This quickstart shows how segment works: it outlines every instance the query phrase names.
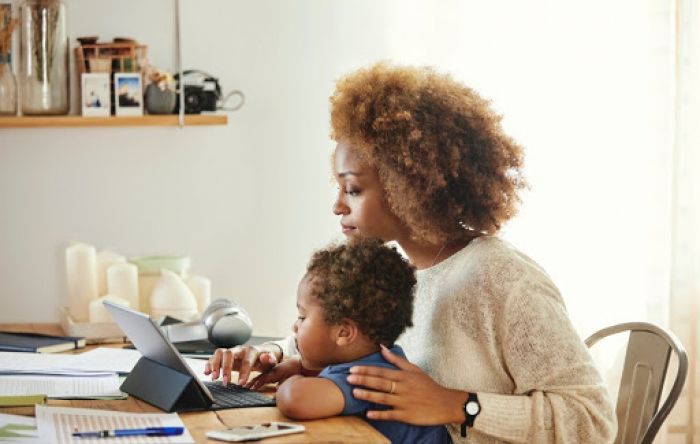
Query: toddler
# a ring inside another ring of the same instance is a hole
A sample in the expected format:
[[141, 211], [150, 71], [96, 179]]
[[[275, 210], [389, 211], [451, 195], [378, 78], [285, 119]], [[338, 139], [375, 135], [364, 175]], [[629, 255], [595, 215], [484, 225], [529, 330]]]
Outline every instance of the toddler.
[[[298, 287], [297, 304], [299, 317], [292, 327], [300, 356], [285, 361], [252, 382], [251, 387], [257, 388], [269, 381], [283, 381], [277, 390], [277, 404], [282, 413], [293, 419], [313, 419], [341, 415], [357, 415], [364, 418], [366, 410], [383, 409], [387, 407], [354, 398], [353, 387], [346, 379], [352, 366], [360, 365], [396, 368], [380, 355], [380, 345], [385, 345], [394, 353], [405, 356], [401, 348], [393, 343], [405, 328], [411, 326], [415, 280], [414, 269], [396, 250], [377, 241], [362, 240], [352, 244], [345, 244], [318, 251], [314, 254]], [[419, 426], [393, 421], [367, 420], [370, 424], [394, 443], [452, 443], [445, 426]], [[387, 396], [392, 396], [394, 384], [387, 391]]]

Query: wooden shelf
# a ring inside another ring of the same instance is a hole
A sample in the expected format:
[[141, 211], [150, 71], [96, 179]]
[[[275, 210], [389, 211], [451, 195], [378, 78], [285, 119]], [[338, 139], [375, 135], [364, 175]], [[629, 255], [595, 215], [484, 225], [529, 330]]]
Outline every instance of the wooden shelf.
[[[0, 117], [0, 128], [30, 128], [53, 127], [104, 127], [135, 126], [179, 126], [179, 115], [172, 115], [149, 115], [129, 117], [87, 117], [68, 115], [70, 116], [32, 116], [10, 117]], [[228, 125], [228, 116], [224, 114], [185, 115], [185, 126], [206, 125]]]

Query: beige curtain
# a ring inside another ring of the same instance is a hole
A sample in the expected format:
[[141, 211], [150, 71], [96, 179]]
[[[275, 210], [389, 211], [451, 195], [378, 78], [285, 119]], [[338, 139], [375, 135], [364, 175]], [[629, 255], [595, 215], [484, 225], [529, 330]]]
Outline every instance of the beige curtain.
[[685, 346], [689, 354], [690, 370], [683, 394], [668, 421], [668, 443], [685, 443], [700, 442], [700, 397], [698, 393], [698, 350], [700, 330], [698, 326], [698, 311], [700, 307], [700, 66], [700, 11], [697, 0], [676, 0], [676, 30], [675, 121], [672, 242], [670, 304], [670, 326]]

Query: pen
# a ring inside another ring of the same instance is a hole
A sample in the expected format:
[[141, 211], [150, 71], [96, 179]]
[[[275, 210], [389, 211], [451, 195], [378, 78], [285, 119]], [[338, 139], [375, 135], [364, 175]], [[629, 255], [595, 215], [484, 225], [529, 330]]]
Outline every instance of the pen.
[[124, 437], [129, 436], [170, 436], [181, 435], [184, 431], [184, 427], [147, 427], [149, 428], [131, 429], [126, 429], [104, 430], [96, 431], [76, 432], [72, 433], [72, 437], [91, 438]]

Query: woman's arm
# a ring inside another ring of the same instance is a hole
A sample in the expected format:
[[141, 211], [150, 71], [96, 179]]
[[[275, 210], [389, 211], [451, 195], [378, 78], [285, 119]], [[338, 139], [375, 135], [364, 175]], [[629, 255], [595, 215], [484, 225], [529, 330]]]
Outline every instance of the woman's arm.
[[352, 384], [378, 390], [374, 391], [357, 388], [353, 389], [353, 395], [359, 399], [385, 405], [391, 405], [393, 409], [367, 412], [367, 417], [371, 419], [400, 421], [418, 425], [439, 425], [453, 423], [461, 424], [464, 420], [463, 405], [469, 394], [460, 390], [451, 389], [440, 386], [418, 367], [399, 356], [394, 354], [382, 345], [381, 353], [386, 360], [396, 366], [398, 370], [373, 366], [356, 366], [351, 368], [347, 381]]
[[297, 375], [291, 377], [279, 386], [276, 396], [277, 407], [286, 416], [293, 419], [302, 420], [324, 418], [338, 415], [342, 413], [344, 408], [344, 397], [341, 391], [335, 383], [328, 379], [316, 377], [305, 377]]

